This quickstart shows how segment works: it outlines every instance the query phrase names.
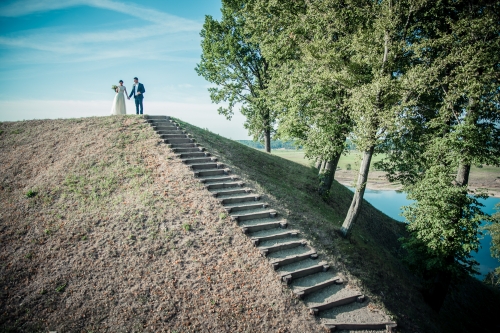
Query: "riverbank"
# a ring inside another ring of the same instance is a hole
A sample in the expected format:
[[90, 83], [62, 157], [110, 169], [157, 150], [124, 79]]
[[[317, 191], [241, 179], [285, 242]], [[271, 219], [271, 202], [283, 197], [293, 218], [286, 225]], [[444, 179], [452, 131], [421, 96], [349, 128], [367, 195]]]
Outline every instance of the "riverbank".
[[[496, 175], [492, 173], [484, 172], [477, 172], [472, 172], [469, 181], [469, 190], [476, 191], [480, 189], [487, 189], [488, 196], [500, 198], [500, 174]], [[367, 187], [368, 189], [377, 190], [402, 190], [402, 185], [399, 183], [392, 183], [388, 181], [383, 171], [371, 171], [368, 178]], [[346, 170], [338, 169], [335, 174], [335, 180], [341, 184], [350, 187], [354, 186], [355, 181], [357, 177], [357, 170]]]
[[[480, 166], [482, 167], [472, 166], [469, 181], [469, 188], [473, 191], [480, 189], [487, 189], [488, 196], [500, 198], [500, 168], [492, 166]], [[357, 152], [353, 152], [342, 156], [338, 164], [339, 168], [335, 174], [335, 180], [343, 185], [352, 187], [357, 177], [357, 167], [361, 159], [361, 155]], [[398, 183], [392, 183], [388, 181], [383, 171], [376, 171], [373, 167], [373, 163], [380, 161], [386, 156], [383, 154], [377, 154], [372, 160], [372, 166], [367, 184], [367, 189], [380, 190], [401, 190], [402, 186]], [[272, 154], [306, 166], [312, 166], [313, 162], [305, 157], [303, 150], [276, 149], [271, 152]], [[353, 169], [347, 170], [348, 167]]]

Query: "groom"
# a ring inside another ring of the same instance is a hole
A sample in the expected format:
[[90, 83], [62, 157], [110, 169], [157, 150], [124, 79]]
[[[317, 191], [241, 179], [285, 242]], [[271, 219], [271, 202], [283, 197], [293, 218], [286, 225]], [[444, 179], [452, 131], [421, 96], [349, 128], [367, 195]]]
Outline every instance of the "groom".
[[144, 86], [141, 82], [140, 84], [137, 77], [134, 77], [134, 85], [129, 97], [130, 100], [130, 97], [134, 96], [136, 108], [136, 114], [143, 114], [143, 100], [144, 96], [143, 95], [145, 92]]

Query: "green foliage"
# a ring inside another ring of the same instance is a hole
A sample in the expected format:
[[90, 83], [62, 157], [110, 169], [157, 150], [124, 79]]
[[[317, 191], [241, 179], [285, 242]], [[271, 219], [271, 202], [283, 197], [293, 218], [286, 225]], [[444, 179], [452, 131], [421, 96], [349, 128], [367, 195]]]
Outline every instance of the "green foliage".
[[183, 223], [185, 224], [182, 224], [182, 227], [184, 231], [189, 232], [191, 229], [191, 225], [187, 223]]
[[29, 190], [25, 193], [25, 195], [27, 198], [31, 198], [37, 195], [38, 192], [34, 190], [31, 189]]
[[349, 164], [346, 164], [346, 170], [351, 170], [352, 168], [351, 164], [347, 163]]
[[[491, 245], [490, 249], [492, 257], [496, 258], [500, 260], [500, 203], [497, 207], [497, 212], [493, 215], [491, 220], [491, 224], [486, 225], [484, 229], [491, 235], [492, 239]], [[500, 285], [500, 267], [497, 267], [490, 278], [494, 281], [496, 285]]]
[[[415, 200], [414, 204], [404, 207], [403, 214], [409, 222], [408, 227], [411, 236], [403, 240], [404, 247], [409, 250], [408, 262], [417, 272], [442, 271], [450, 271], [456, 276], [465, 273], [475, 273], [474, 267], [478, 263], [471, 258], [471, 251], [477, 252], [479, 245], [478, 233], [481, 220], [488, 218], [481, 211], [481, 206], [476, 197], [468, 196], [466, 187], [460, 187], [452, 184], [453, 178], [449, 168], [442, 165], [429, 167], [422, 179], [413, 185], [407, 187], [408, 199]], [[448, 257], [455, 258], [454, 262], [447, 262]]]
[[274, 115], [272, 111], [265, 102], [263, 94], [267, 87], [269, 79], [268, 74], [269, 63], [261, 53], [258, 43], [250, 41], [251, 37], [245, 30], [246, 21], [240, 10], [244, 3], [236, 0], [222, 0], [222, 18], [220, 22], [207, 15], [200, 35], [202, 39], [202, 53], [201, 60], [195, 69], [198, 74], [217, 86], [208, 88], [213, 103], [225, 103], [225, 106], [219, 107], [218, 112], [230, 120], [236, 106], [240, 106], [240, 112], [247, 118], [244, 125], [255, 140], [270, 140], [270, 133], [273, 129]]
[[404, 185], [409, 198], [417, 200], [416, 204], [406, 209], [405, 214], [410, 223], [408, 227], [412, 235], [403, 244], [409, 251], [408, 261], [419, 272], [447, 271], [455, 275], [474, 272], [474, 263], [469, 253], [478, 249], [479, 225], [481, 219], [488, 219], [480, 211], [477, 199], [480, 195], [472, 196], [467, 192], [471, 165], [500, 165], [500, 146], [498, 73], [499, 53], [498, 24], [493, 23], [498, 17], [498, 6], [477, 2], [472, 11], [469, 3], [459, 1], [448, 7], [440, 3], [429, 3], [422, 15], [422, 32], [418, 39], [412, 41], [411, 49], [417, 61], [408, 72], [404, 82], [407, 98], [405, 102], [406, 114], [404, 125], [388, 140], [392, 146], [387, 160], [382, 165], [389, 173], [392, 179], [400, 180]]

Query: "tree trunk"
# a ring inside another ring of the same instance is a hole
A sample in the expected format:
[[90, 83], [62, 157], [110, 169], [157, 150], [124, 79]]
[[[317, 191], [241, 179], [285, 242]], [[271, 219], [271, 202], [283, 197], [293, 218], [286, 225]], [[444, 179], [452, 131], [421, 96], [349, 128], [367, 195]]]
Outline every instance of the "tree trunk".
[[264, 134], [265, 148], [266, 152], [270, 153], [271, 151], [271, 142], [270, 133], [270, 129], [266, 129], [264, 130]]
[[323, 172], [326, 165], [326, 162], [328, 161], [322, 160], [321, 162], [321, 166], [320, 166], [318, 174], [324, 173]]
[[[434, 311], [439, 312], [446, 297], [449, 287], [451, 283], [451, 272], [443, 270], [438, 272], [434, 275], [431, 287], [423, 292], [424, 301], [431, 307]], [[455, 259], [453, 256], [449, 256], [444, 260], [451, 265]]]
[[323, 160], [322, 162], [322, 158], [321, 156], [316, 159], [315, 168], [319, 170], [321, 168], [322, 164]]
[[342, 153], [341, 151], [333, 156], [331, 160], [325, 162], [325, 165], [322, 171], [319, 175], [319, 186], [318, 191], [321, 196], [324, 197], [328, 196], [331, 186], [333, 182], [335, 173], [338, 163]]
[[457, 175], [455, 181], [458, 187], [459, 186], [467, 186], [468, 184], [470, 171], [471, 169], [471, 165], [464, 164], [460, 164], [458, 170]]
[[371, 146], [368, 150], [364, 151], [363, 156], [362, 162], [360, 168], [355, 192], [348, 212], [341, 229], [342, 234], [346, 237], [352, 226], [356, 221], [358, 217], [360, 211], [363, 198], [366, 186], [370, 165], [374, 150], [374, 146]]

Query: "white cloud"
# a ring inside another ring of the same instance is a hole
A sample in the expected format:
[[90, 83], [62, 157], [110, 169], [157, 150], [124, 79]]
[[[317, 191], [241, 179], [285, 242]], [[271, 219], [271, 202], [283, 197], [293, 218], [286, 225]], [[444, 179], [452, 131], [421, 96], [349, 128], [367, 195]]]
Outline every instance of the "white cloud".
[[[65, 34], [45, 32], [14, 38], [8, 38], [0, 36], [0, 46], [22, 49], [23, 48], [41, 52], [26, 54], [22, 58], [2, 55], [2, 62], [77, 62], [110, 59], [128, 58], [141, 49], [141, 59], [150, 59], [173, 61], [186, 61], [185, 58], [172, 55], [174, 53], [186, 51], [198, 51], [198, 40], [194, 41], [195, 35], [183, 32], [174, 35], [152, 26], [140, 29], [134, 37], [130, 37], [130, 31], [119, 31], [111, 33], [73, 34]], [[199, 60], [194, 58], [190, 62]]]
[[120, 29], [112, 31], [71, 33], [61, 33], [61, 27], [26, 30], [12, 34], [0, 36], [0, 46], [11, 50], [28, 49], [39, 51], [28, 56], [14, 58], [5, 54], [1, 57], [3, 61], [24, 63], [29, 62], [40, 63], [92, 61], [106, 59], [116, 59], [128, 57], [140, 49], [142, 58], [172, 61], [185, 61], [182, 57], [166, 56], [178, 51], [186, 51], [198, 49], [199, 32], [201, 28], [201, 23], [172, 15], [157, 10], [141, 7], [136, 5], [107, 0], [49, 0], [33, 1], [18, 1], [5, 5], [0, 5], [0, 16], [11, 17], [17, 17], [34, 13], [84, 5], [118, 12], [139, 18], [152, 23], [134, 28], [133, 33], [128, 29]]
[[132, 16], [164, 26], [171, 28], [171, 31], [199, 31], [200, 25], [198, 22], [182, 18], [166, 13], [134, 4], [135, 3], [127, 3], [109, 0], [20, 0], [0, 6], [0, 16], [9, 17], [18, 17], [40, 12], [44, 12], [78, 6], [88, 6], [110, 10], [118, 12]]

